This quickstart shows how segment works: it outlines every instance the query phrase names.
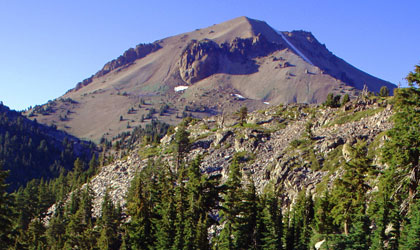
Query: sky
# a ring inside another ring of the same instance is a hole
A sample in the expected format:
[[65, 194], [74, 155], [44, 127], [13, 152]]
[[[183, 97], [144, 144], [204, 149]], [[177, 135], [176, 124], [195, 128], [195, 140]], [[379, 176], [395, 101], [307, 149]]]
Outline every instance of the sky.
[[281, 31], [304, 30], [312, 32], [319, 42], [326, 45], [329, 50], [354, 66], [370, 74], [396, 84], [406, 85], [404, 78], [420, 61], [420, 44], [419, 20], [420, 0], [358, 0], [348, 1], [326, 0], [226, 0], [222, 1], [182, 0], [162, 0], [158, 1], [128, 0], [80, 0], [64, 1], [50, 0], [35, 1], [29, 0], [0, 0], [0, 101], [11, 108], [18, 110], [45, 103], [62, 95], [81, 81], [100, 70], [106, 62], [116, 58], [129, 48], [141, 43], [147, 43], [167, 37], [209, 26], [241, 16], [265, 21], [272, 27]]

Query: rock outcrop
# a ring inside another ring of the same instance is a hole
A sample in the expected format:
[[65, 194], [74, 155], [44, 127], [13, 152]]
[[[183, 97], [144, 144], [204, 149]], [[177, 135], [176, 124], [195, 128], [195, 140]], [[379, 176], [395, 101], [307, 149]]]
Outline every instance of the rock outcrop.
[[[232, 63], [253, 64], [252, 59], [261, 56], [266, 56], [276, 50], [284, 48], [286, 47], [282, 44], [269, 42], [261, 33], [251, 38], [235, 38], [229, 43], [218, 44], [210, 39], [204, 39], [199, 41], [193, 40], [188, 44], [180, 56], [179, 65], [179, 72], [182, 79], [186, 82], [192, 84], [218, 72], [236, 74], [235, 70], [227, 70], [218, 68], [221, 63], [226, 64], [226, 62], [221, 59], [229, 60], [231, 65]], [[251, 67], [249, 72], [241, 72], [247, 74], [252, 73], [256, 69]]]
[[182, 53], [180, 59], [180, 75], [183, 80], [188, 83], [194, 83], [207, 77], [217, 72], [219, 65], [219, 59], [221, 51], [218, 44], [208, 39], [205, 39], [200, 41], [193, 40], [188, 44], [186, 48]]
[[[249, 114], [247, 126], [219, 124], [221, 119], [208, 118], [201, 121], [193, 123], [187, 127], [192, 145], [191, 150], [187, 158], [192, 159], [197, 155], [203, 155], [202, 171], [208, 174], [222, 174], [224, 181], [227, 177], [230, 163], [234, 157], [240, 155], [243, 174], [253, 179], [260, 193], [268, 186], [276, 185], [282, 188], [283, 203], [286, 207], [293, 202], [299, 192], [304, 189], [311, 194], [316, 195], [319, 190], [319, 184], [324, 183], [324, 188], [329, 186], [337, 178], [342, 174], [341, 166], [346, 160], [348, 148], [357, 140], [365, 140], [369, 146], [369, 151], [378, 167], [381, 167], [379, 161], [376, 162], [378, 142], [383, 140], [383, 132], [391, 128], [392, 124], [389, 119], [392, 114], [392, 107], [384, 102], [380, 104], [376, 103], [370, 104], [353, 102], [347, 109], [334, 109], [311, 105], [293, 105], [274, 107], [261, 111]], [[118, 202], [124, 207], [126, 194], [131, 181], [137, 172], [147, 165], [147, 158], [142, 159], [137, 153], [142, 150], [136, 149], [127, 157], [102, 168], [99, 174], [91, 180], [90, 185], [95, 194], [94, 205], [94, 215], [100, 215], [100, 204], [107, 188], [114, 202]], [[170, 152], [171, 143], [174, 139], [174, 133], [163, 138], [159, 147], [161, 152]], [[173, 155], [164, 153], [156, 156], [171, 165], [173, 161]]]
[[76, 91], [85, 86], [89, 84], [93, 81], [93, 78], [97, 78], [105, 75], [113, 70], [132, 63], [136, 60], [144, 57], [151, 53], [156, 51], [161, 48], [159, 44], [155, 43], [149, 44], [140, 44], [135, 47], [137, 48], [131, 48], [125, 51], [122, 55], [117, 58], [105, 64], [104, 67], [95, 74], [88, 78], [78, 83], [74, 89], [68, 91]]

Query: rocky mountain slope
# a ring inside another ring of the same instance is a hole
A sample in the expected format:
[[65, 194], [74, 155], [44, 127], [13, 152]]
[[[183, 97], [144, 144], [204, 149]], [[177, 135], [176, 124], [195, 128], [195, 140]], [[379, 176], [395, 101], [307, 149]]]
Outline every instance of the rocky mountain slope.
[[[186, 158], [192, 159], [197, 155], [203, 155], [202, 171], [211, 174], [221, 173], [225, 180], [229, 166], [234, 156], [240, 156], [243, 174], [252, 178], [260, 192], [273, 185], [282, 187], [284, 206], [292, 203], [299, 191], [304, 189], [313, 194], [320, 194], [342, 173], [340, 164], [349, 160], [349, 146], [353, 145], [358, 140], [364, 140], [368, 143], [369, 154], [376, 166], [383, 167], [378, 160], [378, 152], [385, 135], [385, 131], [393, 126], [389, 119], [392, 114], [392, 108], [387, 99], [379, 99], [375, 101], [371, 99], [358, 99], [340, 108], [326, 108], [318, 105], [296, 104], [274, 106], [249, 114], [245, 124], [240, 126], [236, 115], [211, 117], [201, 120], [190, 120], [186, 128], [190, 132], [191, 150]], [[124, 206], [126, 194], [131, 181], [137, 172], [147, 165], [149, 160], [161, 160], [172, 167], [174, 160], [172, 146], [175, 134], [169, 134], [161, 140], [160, 145], [151, 145], [145, 146], [141, 143], [125, 157], [109, 165], [103, 167], [99, 173], [88, 183], [94, 192], [94, 213], [98, 216], [103, 197], [107, 188], [113, 200]], [[377, 184], [372, 179], [372, 188]]]
[[365, 84], [371, 91], [378, 92], [381, 86], [386, 86], [391, 89], [396, 86], [359, 70], [334, 55], [310, 33], [302, 31], [284, 32], [277, 31], [264, 22], [244, 17], [240, 17], [232, 20], [205, 28], [159, 40], [151, 44], [141, 44], [124, 52], [122, 56], [108, 63], [93, 76], [81, 82], [74, 88], [61, 97], [44, 105], [29, 110], [26, 115], [44, 124], [52, 124], [76, 136], [97, 141], [102, 137], [111, 138], [138, 125], [144, 124], [155, 118], [175, 125], [185, 116], [205, 117], [211, 115], [236, 111], [242, 106], [246, 106], [251, 110], [261, 109], [268, 105], [274, 105], [290, 103], [322, 103], [329, 92], [352, 95]]

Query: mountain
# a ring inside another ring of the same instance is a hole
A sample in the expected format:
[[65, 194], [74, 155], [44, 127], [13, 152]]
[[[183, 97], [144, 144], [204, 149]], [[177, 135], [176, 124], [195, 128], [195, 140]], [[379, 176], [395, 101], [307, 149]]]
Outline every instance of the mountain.
[[91, 143], [79, 140], [79, 139], [55, 128], [46, 126], [30, 120], [23, 116], [18, 112], [9, 109], [6, 105], [0, 104], [0, 169], [9, 170], [9, 176], [7, 180], [10, 185], [10, 190], [14, 190], [24, 185], [29, 181], [36, 178], [41, 178], [48, 179], [58, 177], [62, 170], [72, 170], [74, 162], [78, 156], [87, 163], [94, 152], [94, 147]]
[[223, 23], [156, 41], [151, 44], [141, 44], [124, 52], [122, 56], [105, 64], [103, 68], [91, 77], [79, 83], [60, 98], [27, 111], [25, 115], [42, 123], [54, 125], [78, 137], [98, 141], [103, 137], [110, 139], [139, 125], [144, 125], [156, 118], [171, 124], [176, 124], [185, 116], [203, 117], [223, 113], [231, 113], [246, 105], [249, 110], [261, 109], [265, 106], [290, 103], [319, 103], [324, 101], [328, 93], [345, 94], [352, 96], [366, 85], [370, 91], [377, 92], [383, 86], [393, 89], [395, 85], [372, 76], [355, 68], [333, 54], [310, 33], [302, 31], [280, 32], [274, 29], [264, 22], [244, 17], [240, 17]]

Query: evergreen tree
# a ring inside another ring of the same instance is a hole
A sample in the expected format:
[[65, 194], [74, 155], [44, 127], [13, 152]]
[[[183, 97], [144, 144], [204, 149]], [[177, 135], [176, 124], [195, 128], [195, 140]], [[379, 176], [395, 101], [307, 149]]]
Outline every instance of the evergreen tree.
[[45, 249], [47, 244], [46, 238], [44, 234], [45, 232], [45, 228], [42, 222], [38, 218], [31, 221], [28, 227], [27, 234], [28, 232], [28, 243], [29, 249]]
[[306, 196], [305, 190], [302, 190], [299, 195], [295, 204], [292, 211], [292, 220], [288, 227], [293, 227], [288, 230], [294, 232], [293, 239], [293, 247], [291, 245], [292, 240], [289, 240], [289, 250], [291, 246], [293, 249], [310, 249], [309, 244], [310, 239], [312, 234], [312, 224], [314, 216], [314, 205], [311, 196]]
[[66, 229], [63, 207], [62, 203], [60, 202], [56, 205], [56, 209], [53, 216], [50, 220], [48, 224], [48, 226], [46, 230], [46, 235], [48, 246], [53, 250], [58, 250], [63, 249], [65, 240], [64, 237]]
[[349, 234], [349, 229], [351, 225], [353, 218], [358, 211], [365, 211], [365, 194], [370, 188], [367, 183], [368, 174], [373, 170], [370, 159], [367, 156], [366, 142], [358, 141], [351, 149], [351, 159], [343, 164], [344, 173], [341, 178], [336, 179], [333, 191], [333, 196], [334, 206], [331, 212], [334, 218], [335, 223], [343, 226], [343, 231], [346, 236]]
[[386, 86], [382, 86], [380, 89], [379, 96], [384, 97], [388, 97], [389, 95], [389, 90]]
[[420, 127], [417, 125], [420, 124], [420, 112], [418, 111], [420, 106], [420, 91], [419, 87], [420, 81], [420, 66], [416, 66], [415, 72], [412, 72], [406, 77], [411, 87], [407, 88], [395, 89], [394, 94], [394, 116], [393, 114], [394, 127], [386, 132], [389, 138], [385, 143], [383, 153], [383, 157], [390, 167], [388, 171], [394, 175], [390, 179], [390, 183], [394, 191], [402, 182], [404, 188], [399, 190], [399, 195], [401, 195], [401, 200], [405, 198], [406, 189], [412, 198], [420, 179]]
[[107, 189], [105, 193], [104, 199], [102, 203], [101, 212], [101, 216], [98, 221], [100, 236], [97, 244], [99, 249], [109, 250], [114, 249], [118, 249], [120, 245], [118, 231], [120, 225], [119, 224], [120, 217], [119, 213], [117, 209], [114, 205], [109, 195], [109, 190]]
[[178, 171], [180, 167], [183, 162], [185, 155], [189, 152], [190, 142], [188, 136], [189, 138], [189, 133], [186, 129], [184, 124], [181, 124], [181, 126], [179, 126], [177, 131], [175, 135], [175, 141], [176, 161], [176, 171]]
[[[370, 215], [376, 227], [373, 233], [371, 242], [372, 242], [371, 248], [380, 250], [381, 249], [397, 249], [400, 236], [400, 220], [401, 222], [399, 207], [396, 203], [391, 197], [392, 192], [386, 182], [382, 181], [379, 187], [379, 191], [376, 197], [376, 202], [371, 203]], [[385, 230], [391, 228], [394, 230]], [[383, 175], [381, 179], [385, 178]]]
[[246, 121], [248, 114], [248, 110], [246, 106], [242, 106], [238, 112], [239, 120], [240, 125], [243, 125]]
[[159, 202], [157, 202], [155, 207], [157, 215], [157, 218], [153, 218], [153, 223], [156, 227], [155, 236], [156, 241], [155, 246], [156, 249], [171, 249], [174, 243], [175, 237], [176, 232], [174, 223], [176, 219], [176, 213], [174, 195], [175, 197], [174, 189], [174, 185], [175, 181], [172, 173], [168, 167], [160, 169], [158, 176], [158, 189], [160, 193]]
[[219, 238], [216, 244], [218, 249], [235, 249], [235, 243], [234, 239], [235, 231], [238, 221], [238, 216], [240, 212], [240, 208], [242, 200], [242, 187], [241, 183], [242, 175], [240, 169], [239, 161], [237, 157], [234, 157], [232, 162], [229, 168], [229, 172], [228, 179], [225, 184], [226, 186], [226, 193], [223, 197], [223, 201], [222, 206], [220, 213], [221, 219], [221, 223], [225, 225], [220, 233]]
[[250, 178], [249, 183], [243, 193], [241, 201], [238, 206], [239, 210], [239, 213], [236, 219], [236, 223], [233, 225], [234, 233], [233, 232], [234, 239], [234, 243], [235, 249], [257, 249], [257, 247], [260, 243], [260, 239], [257, 230], [258, 202], [259, 203], [254, 182]]
[[262, 249], [275, 250], [279, 250], [283, 249], [282, 241], [283, 235], [283, 221], [282, 214], [281, 205], [277, 196], [271, 192], [268, 192], [265, 197], [265, 204], [263, 210], [262, 217], [262, 221], [265, 228], [263, 233], [262, 244]]
[[183, 249], [185, 245], [185, 239], [186, 235], [185, 234], [186, 210], [187, 204], [185, 184], [186, 180], [186, 171], [185, 166], [183, 163], [178, 170], [177, 175], [178, 173], [178, 177], [177, 184], [175, 189], [176, 215], [176, 219], [174, 224], [175, 228], [175, 237], [174, 244], [171, 248], [175, 250], [179, 249]]
[[331, 201], [331, 197], [329, 191], [328, 193], [328, 190], [324, 192], [324, 195], [318, 198], [315, 203], [315, 207], [314, 226], [315, 230], [319, 233], [327, 236], [330, 234], [332, 234], [338, 230], [334, 224], [334, 219], [332, 215], [331, 216], [331, 211], [334, 205]]
[[[72, 198], [73, 202], [69, 207], [70, 211], [69, 216], [69, 222], [66, 228], [66, 237], [65, 248], [72, 248], [77, 247], [85, 249], [90, 249], [85, 247], [95, 246], [96, 242], [96, 238], [94, 234], [93, 227], [92, 208], [92, 191], [88, 185], [86, 189], [81, 192], [78, 198], [79, 194], [74, 194]], [[75, 206], [78, 202], [77, 211], [73, 214]]]
[[0, 246], [6, 248], [12, 244], [12, 221], [14, 217], [13, 208], [14, 205], [12, 196], [6, 192], [8, 186], [5, 181], [8, 174], [7, 171], [2, 170], [2, 164], [0, 161], [0, 226]]
[[420, 192], [420, 188], [417, 188], [417, 194], [419, 197], [416, 197], [409, 213], [407, 222], [404, 226], [403, 233], [402, 231], [402, 236], [403, 240], [401, 241], [402, 249], [420, 249]]
[[284, 245], [286, 250], [292, 250], [294, 249], [295, 239], [296, 224], [296, 220], [292, 212], [290, 210], [286, 212], [284, 218], [284, 233], [283, 231], [284, 239], [283, 238]]
[[343, 106], [350, 101], [350, 99], [349, 94], [345, 94], [343, 97], [343, 98], [341, 102], [341, 106]]
[[333, 93], [329, 93], [327, 96], [326, 100], [323, 104], [323, 105], [328, 107], [335, 108], [340, 107], [340, 101], [341, 97], [340, 95], [334, 96], [334, 94]]
[[[127, 207], [128, 213], [131, 217], [131, 221], [127, 226], [127, 234], [129, 237], [129, 241], [132, 249], [147, 249], [154, 245], [156, 231], [155, 233], [154, 219], [156, 221], [156, 212], [154, 208], [159, 199], [157, 196], [158, 188], [155, 180], [156, 176], [153, 172], [147, 171], [154, 167], [153, 163], [149, 163], [145, 170], [144, 170], [133, 179], [128, 195], [127, 202]], [[165, 202], [164, 200], [160, 200], [160, 202]], [[147, 182], [147, 178], [149, 178], [149, 182]], [[168, 186], [172, 185], [170, 182]], [[157, 225], [160, 222], [156, 222]]]

